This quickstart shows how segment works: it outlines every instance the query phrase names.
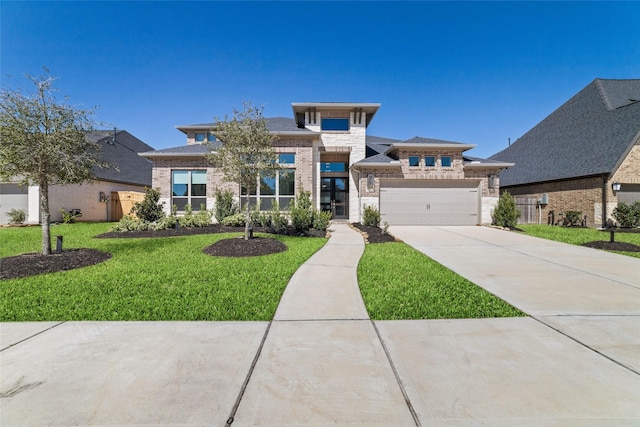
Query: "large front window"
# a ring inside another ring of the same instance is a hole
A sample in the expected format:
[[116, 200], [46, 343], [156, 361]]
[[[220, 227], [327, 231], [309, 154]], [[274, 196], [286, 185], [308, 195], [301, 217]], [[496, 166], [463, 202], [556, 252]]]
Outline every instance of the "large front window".
[[[257, 188], [252, 190], [250, 194], [250, 203], [252, 208], [257, 205], [261, 211], [272, 209], [274, 202], [278, 202], [280, 210], [288, 210], [295, 196], [295, 169], [281, 169], [281, 170], [264, 173], [259, 177]], [[246, 189], [244, 186], [241, 190], [243, 207], [246, 207], [245, 203]]]
[[177, 211], [185, 211], [185, 207], [188, 203], [194, 211], [200, 210], [202, 205], [206, 206], [206, 170], [174, 170], [172, 173], [172, 205], [175, 205]]

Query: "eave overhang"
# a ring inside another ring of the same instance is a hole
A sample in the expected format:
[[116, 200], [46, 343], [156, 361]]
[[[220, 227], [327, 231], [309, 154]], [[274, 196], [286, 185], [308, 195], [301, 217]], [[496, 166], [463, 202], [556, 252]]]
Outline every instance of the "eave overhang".
[[454, 150], [462, 152], [477, 147], [473, 144], [448, 143], [405, 143], [401, 142], [391, 144], [384, 154], [388, 154], [401, 149], [413, 149], [427, 151], [445, 151]]
[[464, 163], [463, 168], [466, 169], [504, 169], [515, 166], [515, 163], [497, 162], [490, 163], [474, 162]]

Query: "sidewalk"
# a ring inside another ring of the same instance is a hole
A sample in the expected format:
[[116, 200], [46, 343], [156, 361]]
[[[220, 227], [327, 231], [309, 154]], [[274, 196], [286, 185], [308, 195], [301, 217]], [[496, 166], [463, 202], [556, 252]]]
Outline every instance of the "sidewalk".
[[[534, 318], [389, 321], [369, 321], [357, 284], [357, 264], [364, 249], [361, 236], [345, 224], [335, 224], [330, 241], [294, 274], [285, 292], [272, 322], [58, 322], [0, 324], [0, 426], [80, 425], [138, 425], [225, 426], [229, 420], [232, 426], [340, 425], [345, 426], [512, 426], [624, 426], [640, 424], [640, 375], [614, 359], [574, 338], [568, 329], [564, 334]], [[499, 278], [486, 273], [492, 266], [482, 261], [488, 246], [476, 238], [463, 243], [470, 248], [442, 246], [440, 262], [472, 256], [479, 286]], [[540, 289], [524, 281], [519, 284], [521, 301], [542, 306]], [[615, 337], [626, 342], [626, 355], [634, 361], [637, 335]], [[611, 316], [599, 319], [597, 332], [604, 341]], [[585, 266], [599, 261], [601, 253], [594, 250], [592, 259], [580, 259]], [[584, 330], [578, 321], [573, 329], [593, 337], [592, 329]], [[541, 246], [536, 248], [539, 260], [548, 250]], [[612, 310], [604, 291], [602, 304]], [[508, 283], [500, 283], [501, 288], [512, 292]], [[436, 250], [427, 241], [423, 250]], [[589, 289], [598, 290], [597, 282]]]

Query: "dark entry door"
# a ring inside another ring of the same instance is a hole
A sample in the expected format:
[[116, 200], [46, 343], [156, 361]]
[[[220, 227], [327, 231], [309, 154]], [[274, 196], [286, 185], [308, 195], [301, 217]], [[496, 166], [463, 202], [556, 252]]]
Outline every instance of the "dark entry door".
[[321, 193], [320, 198], [321, 206], [321, 210], [326, 211], [332, 211], [332, 219], [344, 219], [348, 218], [349, 207], [348, 206], [349, 197], [348, 190], [348, 178], [336, 177], [325, 177], [321, 179]]

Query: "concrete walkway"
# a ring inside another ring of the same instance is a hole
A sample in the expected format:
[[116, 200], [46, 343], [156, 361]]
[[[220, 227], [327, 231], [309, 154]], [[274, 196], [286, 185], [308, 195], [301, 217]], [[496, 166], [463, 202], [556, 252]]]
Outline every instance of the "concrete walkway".
[[1, 426], [78, 425], [284, 426], [288, 425], [499, 426], [617, 426], [640, 425], [639, 322], [637, 260], [593, 250], [576, 253], [564, 246], [537, 239], [513, 240], [513, 234], [479, 227], [391, 229], [404, 240], [532, 315], [526, 318], [401, 321], [369, 321], [357, 287], [356, 267], [364, 248], [361, 237], [346, 225], [336, 224], [328, 244], [305, 263], [291, 279], [272, 322], [69, 322], [0, 324], [0, 422]]

